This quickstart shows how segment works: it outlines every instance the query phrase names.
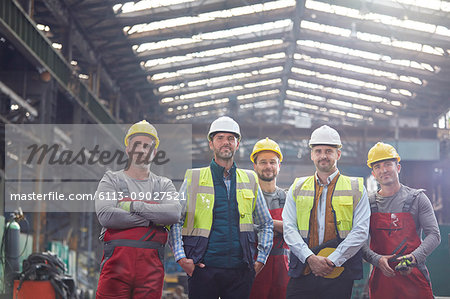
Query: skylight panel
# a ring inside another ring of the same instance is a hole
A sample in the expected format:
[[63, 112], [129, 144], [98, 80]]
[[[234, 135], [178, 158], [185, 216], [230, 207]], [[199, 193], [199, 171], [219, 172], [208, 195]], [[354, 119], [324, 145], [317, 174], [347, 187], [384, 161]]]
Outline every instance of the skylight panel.
[[421, 0], [398, 0], [394, 1], [396, 2], [409, 5], [414, 5], [414, 6], [426, 8], [445, 12], [450, 12], [450, 2], [446, 1], [434, 0], [429, 0], [425, 1]]
[[280, 0], [282, 1], [277, 1], [234, 8], [226, 10], [203, 13], [196, 16], [188, 16], [170, 19], [143, 24], [133, 25], [127, 33], [130, 35], [134, 33], [138, 33], [151, 31], [177, 27], [178, 26], [191, 25], [204, 22], [213, 21], [217, 19], [231, 18], [233, 17], [265, 12], [282, 8], [294, 6], [296, 2], [293, 0]]
[[146, 51], [148, 51], [166, 48], [175, 47], [188, 44], [200, 42], [202, 40], [197, 40], [190, 38], [175, 38], [177, 39], [173, 39], [162, 41], [151, 43], [144, 43], [140, 45], [136, 45], [132, 47], [136, 47], [134, 50], [138, 53]]
[[272, 90], [260, 92], [248, 94], [245, 94], [237, 96], [237, 100], [244, 100], [259, 97], [267, 96], [280, 93], [278, 89], [274, 89], [276, 90]]
[[281, 52], [283, 53], [272, 54], [261, 57], [254, 57], [243, 59], [236, 60], [231, 62], [226, 62], [197, 67], [179, 70], [175, 72], [168, 72], [155, 74], [151, 76], [151, 80], [157, 81], [158, 80], [176, 77], [189, 74], [194, 74], [206, 72], [213, 71], [246, 65], [255, 64], [271, 60], [280, 59], [285, 57], [285, 53]]
[[[199, 112], [186, 114], [178, 115], [174, 118], [177, 120], [182, 120], [189, 119], [194, 117], [198, 118], [199, 117], [203, 117], [213, 113], [215, 111], [211, 111], [205, 110], [207, 111], [201, 111]], [[216, 110], [216, 112], [223, 113], [227, 110], [225, 109], [218, 109], [220, 110]]]
[[354, 103], [352, 106], [353, 108], [366, 111], [371, 111], [372, 109], [371, 107], [363, 105], [357, 104]]
[[190, 87], [192, 87], [204, 85], [210, 85], [216, 83], [228, 81], [233, 80], [242, 79], [247, 77], [251, 77], [251, 73], [239, 73], [237, 74], [229, 75], [200, 80], [188, 82], [187, 85]]
[[276, 29], [284, 28], [288, 29], [292, 24], [292, 20], [288, 19], [287, 19], [266, 23], [247, 26], [225, 30], [211, 32], [200, 34], [193, 36], [193, 39], [206, 40], [213, 40], [233, 37], [260, 32]]
[[419, 31], [436, 34], [447, 36], [450, 36], [448, 29], [442, 26], [438, 29], [436, 25], [412, 20], [404, 19], [399, 19], [391, 16], [368, 12], [370, 13], [362, 13], [358, 10], [326, 3], [314, 1], [308, 0], [310, 1], [306, 1], [305, 6], [309, 9], [315, 10], [338, 15], [366, 21], [370, 21], [396, 27], [405, 28], [411, 30]]
[[198, 107], [203, 107], [213, 105], [217, 105], [229, 102], [229, 98], [222, 98], [224, 99], [220, 99], [214, 100], [206, 101], [195, 103], [194, 103], [193, 107], [197, 108]]
[[286, 92], [288, 96], [289, 95], [300, 98], [313, 100], [315, 101], [322, 102], [326, 101], [331, 104], [334, 105], [345, 106], [343, 107], [358, 109], [358, 110], [371, 111], [372, 109], [371, 107], [363, 105], [347, 102], [339, 100], [333, 99], [332, 98], [327, 100], [326, 98], [314, 95], [299, 92], [290, 90], [287, 90]]
[[247, 35], [253, 36], [256, 34], [262, 36], [276, 30], [289, 30], [292, 26], [292, 21], [288, 19], [277, 21], [230, 29], [206, 33], [202, 33], [188, 38], [179, 38], [149, 43], [145, 43], [133, 46], [133, 49], [138, 53], [159, 49], [174, 47], [191, 44], [195, 44], [207, 40], [213, 40], [229, 38], [243, 38]]
[[385, 98], [377, 96], [374, 96], [362, 93], [355, 92], [337, 88], [332, 87], [328, 87], [316, 84], [307, 83], [292, 79], [289, 79], [288, 82], [291, 86], [301, 87], [321, 90], [328, 93], [332, 94], [336, 94], [357, 99], [361, 99], [373, 102], [390, 104], [389, 100]]
[[309, 40], [298, 40], [297, 45], [329, 51], [335, 53], [339, 53], [352, 56], [375, 61], [382, 61], [387, 63], [409, 67], [422, 70], [426, 70], [431, 72], [435, 72], [435, 69], [429, 64], [403, 59], [404, 60], [394, 59], [386, 55], [383, 55], [376, 53], [366, 51], [362, 51], [353, 49], [320, 42]]
[[281, 40], [265, 40], [259, 42], [251, 43], [229, 47], [224, 48], [220, 48], [206, 51], [190, 53], [184, 56], [175, 56], [164, 58], [149, 60], [146, 61], [144, 66], [148, 68], [159, 65], [179, 62], [191, 60], [196, 58], [211, 57], [227, 54], [256, 49], [258, 49], [262, 47], [266, 47], [281, 44], [284, 42]]
[[363, 116], [358, 114], [352, 113], [348, 112], [350, 113], [346, 113], [347, 117], [358, 119], [363, 119]]
[[346, 29], [338, 27], [332, 26], [327, 25], [314, 22], [307, 21], [302, 19], [301, 24], [301, 28], [316, 31], [322, 32], [345, 37], [350, 37], [351, 33], [352, 33], [350, 29]]
[[329, 109], [328, 112], [332, 114], [343, 116], [344, 116], [347, 114], [343, 111], [342, 111], [334, 109]]
[[295, 108], [304, 108], [312, 110], [319, 110], [319, 106], [303, 103], [295, 101], [287, 100], [287, 98], [284, 102], [285, 106]]
[[286, 91], [287, 95], [291, 95], [297, 97], [308, 99], [315, 101], [322, 102], [326, 101], [326, 98], [319, 96], [308, 94], [300, 92], [289, 90]]
[[216, 89], [203, 91], [194, 93], [184, 94], [179, 96], [180, 101], [181, 100], [185, 100], [195, 98], [202, 97], [230, 92], [237, 91], [237, 90], [241, 90], [244, 88], [241, 86], [233, 86], [231, 87], [227, 87]]
[[133, 1], [127, 2], [123, 4], [117, 4], [113, 6], [114, 13], [118, 13], [120, 9], [122, 13], [126, 13], [149, 9], [161, 7], [174, 5], [183, 3], [187, 3], [195, 1], [196, 0], [145, 0], [136, 2]]
[[275, 79], [269, 80], [257, 82], [244, 84], [244, 88], [252, 88], [274, 84], [280, 83], [283, 81], [279, 78]]
[[412, 97], [413, 95], [410, 91], [403, 89], [391, 89], [390, 92], [392, 93], [399, 94], [407, 96]]
[[331, 104], [345, 107], [350, 108], [352, 107], [352, 103], [347, 102], [333, 99], [329, 99], [327, 102]]
[[354, 85], [358, 87], [362, 87], [367, 88], [381, 90], [386, 90], [386, 86], [378, 84], [367, 82], [362, 81], [334, 75], [320, 73], [294, 67], [293, 66], [292, 71], [295, 73], [302, 74], [300, 75], [312, 76], [320, 79], [324, 79], [332, 81], [339, 82], [347, 84]]
[[275, 100], [269, 100], [267, 101], [260, 101], [252, 103], [241, 104], [240, 107], [240, 109], [246, 109], [255, 108], [259, 108], [259, 109], [271, 107], [276, 106], [280, 103], [279, 102]]
[[406, 41], [391, 40], [391, 38], [383, 36], [361, 32], [356, 32], [356, 34], [352, 34], [351, 30], [333, 26], [326, 25], [309, 21], [303, 20], [301, 23], [301, 28], [345, 37], [355, 37], [360, 40], [375, 43], [380, 43], [384, 45], [406, 49], [427, 53], [435, 55], [443, 55], [445, 51], [441, 48], [423, 44]]
[[222, 94], [245, 89], [264, 86], [272, 84], [281, 83], [281, 79], [275, 79], [273, 80], [268, 80], [260, 82], [252, 83], [241, 85], [237, 85], [215, 89], [185, 94], [174, 97], [166, 97], [161, 100], [161, 104], [165, 104], [180, 100], [185, 100], [197, 98], [201, 97], [205, 97], [213, 95]]
[[333, 67], [338, 69], [342, 69], [354, 72], [380, 77], [384, 77], [395, 80], [400, 81], [417, 84], [418, 85], [422, 85], [422, 81], [418, 78], [411, 76], [400, 76], [394, 73], [378, 70], [360, 66], [348, 64], [331, 60], [320, 58], [313, 58], [309, 56], [304, 54], [299, 54], [294, 54], [294, 59], [307, 61], [312, 63], [330, 67]]
[[210, 86], [217, 83], [246, 78], [263, 74], [268, 74], [282, 71], [284, 67], [272, 67], [245, 73], [238, 73], [230, 75], [215, 77], [193, 81], [187, 82], [187, 85], [183, 82], [179, 84], [175, 85], [165, 85], [158, 88], [158, 93], [165, 93], [163, 92], [178, 90], [186, 86], [191, 87], [206, 85], [206, 86]]

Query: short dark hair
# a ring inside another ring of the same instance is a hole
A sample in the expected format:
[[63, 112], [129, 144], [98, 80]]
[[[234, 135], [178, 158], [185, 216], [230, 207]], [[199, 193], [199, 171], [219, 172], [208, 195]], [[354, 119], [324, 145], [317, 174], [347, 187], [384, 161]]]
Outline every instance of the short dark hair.
[[156, 142], [156, 138], [153, 136], [149, 134], [145, 133], [137, 133], [130, 135], [128, 138], [128, 143], [130, 143], [132, 139], [133, 138], [139, 136], [146, 136], [150, 137], [153, 141], [154, 142]]
[[224, 131], [217, 131], [219, 132], [214, 132], [209, 135], [210, 139], [213, 140], [214, 136], [219, 133], [230, 133], [234, 135], [238, 140], [239, 138], [240, 137], [236, 134], [232, 132]]
[[279, 154], [278, 154], [275, 152], [271, 150], [263, 150], [261, 151], [260, 151], [254, 154], [253, 156], [254, 164], [257, 164], [257, 158], [258, 154], [264, 151], [266, 151], [273, 152], [277, 157], [279, 161], [280, 164], [281, 162], [280, 163], [280, 158]]
[[316, 146], [328, 146], [333, 147], [338, 149], [341, 148], [337, 145], [327, 144], [312, 144], [311, 147], [312, 148]]
[[399, 162], [397, 158], [392, 158], [388, 159], [385, 159], [374, 162], [370, 164], [373, 169], [373, 166], [377, 163], [385, 161], [392, 161], [396, 163], [394, 164], [399, 164]]

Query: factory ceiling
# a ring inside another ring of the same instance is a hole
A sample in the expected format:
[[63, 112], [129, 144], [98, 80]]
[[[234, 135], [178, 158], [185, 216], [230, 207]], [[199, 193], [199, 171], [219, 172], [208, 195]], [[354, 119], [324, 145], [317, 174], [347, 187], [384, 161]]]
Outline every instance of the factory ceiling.
[[[161, 122], [180, 123], [206, 123], [220, 115], [231, 115], [242, 121], [297, 125], [307, 127], [322, 123], [353, 126], [370, 125], [388, 126], [405, 119], [413, 126], [433, 126], [450, 108], [450, 1], [379, 0], [375, 1], [327, 0], [294, 1], [214, 0], [195, 1], [189, 0], [141, 1], [128, 2], [120, 0], [35, 0], [32, 15], [39, 27], [63, 52], [69, 43], [73, 45], [70, 57], [75, 68], [88, 80], [90, 70], [100, 66], [104, 71], [103, 82], [107, 78], [124, 94], [136, 103], [149, 108], [148, 115]], [[76, 34], [67, 35], [69, 29]]]

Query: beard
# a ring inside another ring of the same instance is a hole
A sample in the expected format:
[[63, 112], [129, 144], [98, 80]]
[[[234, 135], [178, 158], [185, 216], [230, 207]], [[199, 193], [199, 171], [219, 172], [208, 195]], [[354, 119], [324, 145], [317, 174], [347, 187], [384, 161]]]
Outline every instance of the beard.
[[217, 150], [215, 150], [215, 155], [219, 158], [223, 160], [228, 160], [234, 157], [234, 153], [230, 147], [228, 147], [224, 146]]
[[133, 156], [129, 156], [130, 162], [130, 163], [134, 168], [145, 169], [149, 169], [150, 166], [152, 161], [153, 157], [152, 153], [134, 153]]
[[[330, 160], [326, 159], [322, 159], [315, 164], [316, 168], [322, 172], [326, 172], [324, 173], [331, 172], [334, 168], [335, 164], [334, 163], [332, 164]], [[322, 164], [323, 161], [327, 162], [326, 164]]]
[[276, 174], [273, 170], [269, 175], [267, 171], [262, 171], [257, 173], [259, 179], [263, 181], [269, 182], [274, 180], [276, 176]]

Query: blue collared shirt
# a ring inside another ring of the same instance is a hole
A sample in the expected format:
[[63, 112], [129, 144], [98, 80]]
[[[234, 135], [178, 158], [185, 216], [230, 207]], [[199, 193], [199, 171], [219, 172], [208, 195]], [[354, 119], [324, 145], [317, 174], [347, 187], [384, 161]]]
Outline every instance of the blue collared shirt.
[[[336, 266], [340, 266], [357, 253], [368, 238], [370, 219], [370, 207], [366, 189], [364, 186], [362, 196], [353, 212], [353, 225], [350, 233], [328, 257]], [[303, 264], [310, 255], [314, 254], [300, 235], [297, 224], [297, 218], [296, 207], [293, 195], [296, 186], [293, 184], [289, 189], [284, 209], [282, 214], [283, 222], [284, 238], [290, 249], [299, 259]], [[326, 185], [321, 184], [323, 189], [318, 205], [317, 212], [317, 216], [319, 235], [319, 244], [323, 243], [325, 226], [325, 218], [326, 198], [329, 184], [339, 172], [337, 169], [327, 180]], [[316, 173], [315, 178], [320, 183]]]
[[[258, 184], [258, 189], [255, 208], [253, 215], [254, 224], [256, 224], [258, 228], [258, 250], [257, 261], [265, 264], [273, 244], [273, 221], [265, 201], [262, 191]], [[184, 250], [181, 231], [184, 224], [186, 213], [186, 206], [187, 200], [181, 201], [182, 207], [182, 213], [180, 221], [172, 226], [169, 235], [169, 243], [174, 253], [174, 257], [176, 261], [186, 257]], [[227, 188], [228, 199], [230, 200], [231, 174], [226, 177], [224, 176], [224, 182]], [[185, 179], [179, 191], [180, 194], [186, 194], [187, 188], [187, 181]]]

